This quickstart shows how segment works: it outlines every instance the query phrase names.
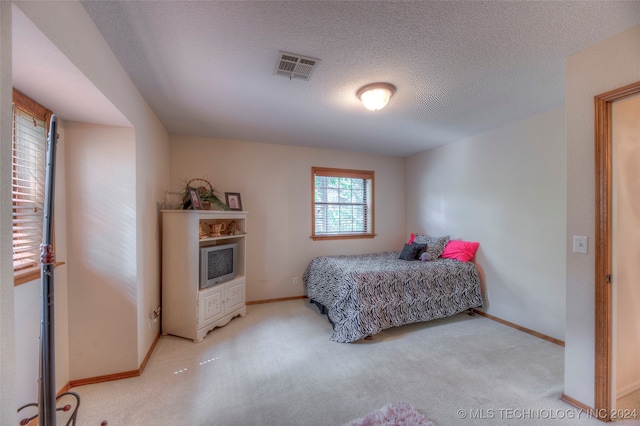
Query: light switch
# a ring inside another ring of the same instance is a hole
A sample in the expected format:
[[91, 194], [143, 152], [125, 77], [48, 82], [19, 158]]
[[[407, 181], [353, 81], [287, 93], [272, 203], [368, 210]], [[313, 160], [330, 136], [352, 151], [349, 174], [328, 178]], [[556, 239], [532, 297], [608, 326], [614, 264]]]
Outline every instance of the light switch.
[[586, 236], [573, 236], [573, 253], [587, 254], [588, 252], [588, 237]]

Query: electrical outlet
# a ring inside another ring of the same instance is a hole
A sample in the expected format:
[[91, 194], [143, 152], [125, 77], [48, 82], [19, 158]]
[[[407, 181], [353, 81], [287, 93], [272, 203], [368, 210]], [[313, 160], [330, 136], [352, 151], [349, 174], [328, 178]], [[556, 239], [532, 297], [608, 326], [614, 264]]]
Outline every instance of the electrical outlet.
[[293, 286], [297, 286], [298, 284], [298, 277], [293, 277], [292, 280], [292, 284]]
[[155, 322], [157, 322], [159, 318], [161, 309], [161, 306], [159, 306], [154, 310], [152, 311], [149, 317], [149, 321], [150, 323]]

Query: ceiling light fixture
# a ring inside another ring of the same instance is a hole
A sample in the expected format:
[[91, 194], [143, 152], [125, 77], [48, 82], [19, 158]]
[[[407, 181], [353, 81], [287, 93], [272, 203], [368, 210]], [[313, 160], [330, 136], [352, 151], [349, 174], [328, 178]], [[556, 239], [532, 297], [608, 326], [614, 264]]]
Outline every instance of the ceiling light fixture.
[[379, 82], [373, 83], [364, 86], [357, 91], [357, 96], [363, 103], [366, 108], [373, 111], [379, 110], [385, 107], [389, 100], [396, 90], [395, 86], [389, 83]]

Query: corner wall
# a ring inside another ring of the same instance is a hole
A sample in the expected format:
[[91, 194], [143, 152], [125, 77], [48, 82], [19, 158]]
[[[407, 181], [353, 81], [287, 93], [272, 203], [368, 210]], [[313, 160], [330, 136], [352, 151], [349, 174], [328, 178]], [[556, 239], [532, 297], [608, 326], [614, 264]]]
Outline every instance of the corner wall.
[[433, 149], [410, 157], [407, 162], [407, 233], [415, 232], [481, 242], [475, 259], [483, 278], [485, 305], [482, 310], [492, 315], [557, 339], [564, 340], [565, 246], [566, 218], [565, 110], [559, 109], [458, 142]]
[[591, 244], [587, 255], [570, 253], [572, 235], [585, 235], [593, 244], [595, 233], [594, 102], [595, 96], [640, 80], [640, 24], [568, 58], [566, 76], [567, 142], [567, 221], [566, 245], [567, 267], [566, 297], [567, 303], [565, 361], [565, 395], [593, 408], [594, 400], [595, 366], [595, 257]]

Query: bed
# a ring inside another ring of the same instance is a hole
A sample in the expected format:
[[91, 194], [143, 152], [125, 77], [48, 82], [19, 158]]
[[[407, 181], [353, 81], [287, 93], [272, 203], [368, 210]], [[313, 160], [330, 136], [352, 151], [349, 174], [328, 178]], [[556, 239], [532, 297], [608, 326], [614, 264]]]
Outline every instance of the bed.
[[311, 302], [316, 303], [333, 325], [333, 332], [330, 339], [337, 342], [353, 342], [392, 327], [447, 317], [482, 305], [479, 275], [474, 263], [442, 258], [425, 262], [417, 260], [408, 261], [399, 259], [399, 252], [391, 252], [343, 256], [325, 256], [313, 258], [303, 276], [307, 294]]

